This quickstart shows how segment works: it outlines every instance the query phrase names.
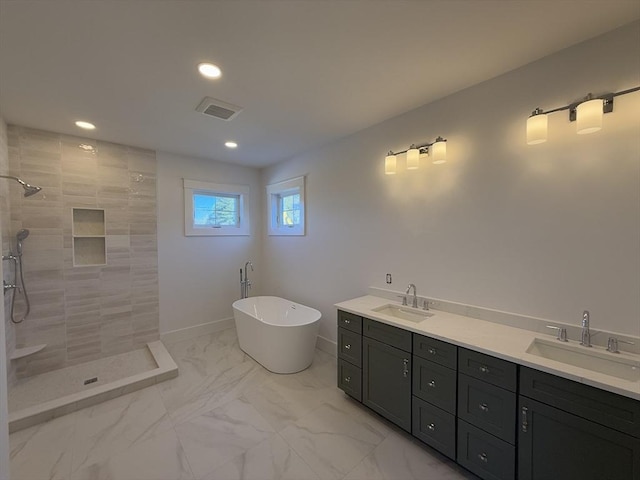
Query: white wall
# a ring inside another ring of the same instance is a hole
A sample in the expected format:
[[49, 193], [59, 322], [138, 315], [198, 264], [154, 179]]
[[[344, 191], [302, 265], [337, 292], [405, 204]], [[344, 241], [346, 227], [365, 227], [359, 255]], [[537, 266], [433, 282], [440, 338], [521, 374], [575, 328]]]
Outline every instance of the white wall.
[[[549, 117], [549, 142], [535, 146], [525, 145], [525, 121], [535, 106], [550, 109], [579, 99], [589, 92], [599, 94], [640, 85], [640, 59], [637, 48], [640, 37], [640, 21], [578, 45], [501, 76], [372, 127], [340, 141], [262, 171], [263, 185], [307, 174], [307, 236], [294, 238], [266, 237], [263, 250], [269, 292], [318, 308], [324, 313], [320, 335], [335, 340], [335, 302], [364, 294], [368, 286], [385, 287], [384, 273], [393, 273], [392, 289], [403, 290], [409, 281], [416, 284], [421, 295], [577, 324], [584, 308], [592, 312], [592, 327], [640, 336], [640, 96], [639, 92], [615, 99], [615, 112], [605, 115], [603, 131], [590, 135], [577, 135], [565, 112]], [[422, 163], [419, 171], [384, 176], [383, 159], [388, 150], [402, 150], [412, 143], [432, 141], [438, 134], [448, 138], [448, 163], [440, 166]]]
[[[160, 333], [164, 333], [233, 317], [231, 303], [240, 297], [239, 270], [250, 259], [257, 270], [249, 274], [254, 286], [251, 294], [260, 293], [262, 265], [259, 239], [261, 230], [259, 170], [207, 160], [191, 158], [157, 151], [158, 260], [159, 265], [160, 317]], [[220, 183], [248, 185], [250, 189], [251, 236], [225, 237], [184, 237], [184, 207], [183, 178]]]

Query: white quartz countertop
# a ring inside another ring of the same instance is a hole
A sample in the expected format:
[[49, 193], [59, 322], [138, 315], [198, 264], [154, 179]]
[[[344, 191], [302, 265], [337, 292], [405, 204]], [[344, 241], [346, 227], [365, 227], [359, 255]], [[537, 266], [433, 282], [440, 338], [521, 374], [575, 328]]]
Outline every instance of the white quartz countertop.
[[[421, 334], [522, 365], [635, 399], [640, 400], [640, 368], [637, 381], [630, 381], [545, 358], [527, 353], [528, 348], [534, 339], [538, 338], [547, 340], [555, 338], [555, 334], [548, 335], [434, 309], [430, 310], [434, 315], [418, 323], [400, 319], [372, 310], [388, 304], [396, 303], [385, 298], [369, 295], [335, 304], [338, 309]], [[593, 347], [610, 355], [619, 355], [638, 361], [640, 356], [627, 353], [609, 354], [603, 347]], [[576, 341], [569, 341], [575, 345]]]

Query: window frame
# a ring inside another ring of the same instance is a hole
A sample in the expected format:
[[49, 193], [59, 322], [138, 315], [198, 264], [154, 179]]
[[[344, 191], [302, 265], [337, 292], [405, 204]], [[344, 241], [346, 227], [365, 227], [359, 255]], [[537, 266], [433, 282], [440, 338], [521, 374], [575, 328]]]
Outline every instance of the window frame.
[[[245, 185], [223, 184], [185, 179], [183, 179], [185, 216], [184, 220], [185, 224], [185, 228], [184, 232], [185, 236], [246, 236], [250, 235], [250, 218], [248, 205], [249, 199], [250, 187]], [[238, 225], [205, 226], [196, 226], [194, 223], [194, 195], [201, 195], [230, 197], [238, 196]]]
[[[305, 189], [305, 177], [301, 176], [266, 186], [268, 211], [268, 235], [273, 236], [305, 236], [306, 212]], [[282, 203], [281, 200], [283, 196], [293, 195], [298, 193], [300, 197], [300, 220], [299, 224], [290, 226], [281, 224], [279, 220], [282, 216], [281, 207]]]

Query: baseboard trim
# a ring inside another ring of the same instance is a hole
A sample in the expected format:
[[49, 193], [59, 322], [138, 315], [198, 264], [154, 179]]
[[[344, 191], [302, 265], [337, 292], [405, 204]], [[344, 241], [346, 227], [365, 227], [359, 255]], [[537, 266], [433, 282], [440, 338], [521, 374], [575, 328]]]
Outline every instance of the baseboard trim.
[[204, 335], [235, 327], [234, 318], [232, 317], [207, 323], [175, 330], [163, 333], [160, 334], [160, 338], [165, 345], [174, 343]]
[[316, 348], [335, 357], [337, 356], [337, 343], [322, 336], [318, 335], [316, 344]]

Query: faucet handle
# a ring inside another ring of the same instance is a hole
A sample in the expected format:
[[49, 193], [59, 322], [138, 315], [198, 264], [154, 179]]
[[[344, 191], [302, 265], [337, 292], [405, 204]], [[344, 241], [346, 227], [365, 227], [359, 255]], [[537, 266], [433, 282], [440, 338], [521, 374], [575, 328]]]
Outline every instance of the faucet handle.
[[622, 343], [630, 345], [636, 345], [634, 344], [636, 343], [618, 339], [615, 337], [609, 337], [607, 347], [607, 351], [608, 351], [612, 353], [620, 353], [618, 347], [618, 343]]
[[397, 297], [402, 298], [402, 304], [403, 306], [407, 306], [408, 305], [407, 300], [407, 296], [405, 295], [397, 295]]
[[563, 342], [568, 342], [567, 336], [567, 332], [566, 328], [551, 325], [547, 325], [547, 328], [553, 329], [557, 330], [557, 335], [556, 339]]

